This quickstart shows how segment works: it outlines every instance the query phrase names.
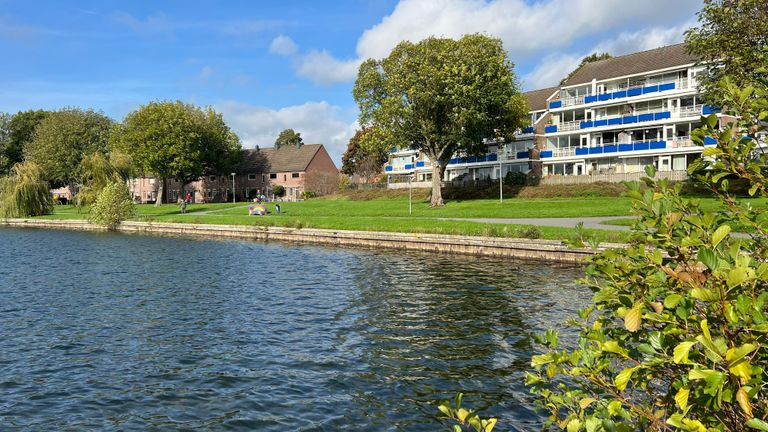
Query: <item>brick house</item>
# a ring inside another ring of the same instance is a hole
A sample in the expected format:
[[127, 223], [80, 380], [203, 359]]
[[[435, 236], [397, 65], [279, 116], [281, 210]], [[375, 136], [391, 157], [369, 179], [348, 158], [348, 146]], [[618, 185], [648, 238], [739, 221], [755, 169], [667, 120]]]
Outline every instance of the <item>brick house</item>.
[[145, 203], [154, 202], [161, 182], [163, 182], [164, 202], [172, 203], [189, 193], [195, 203], [231, 201], [233, 185], [237, 201], [251, 200], [258, 195], [264, 195], [274, 200], [271, 191], [272, 186], [279, 185], [284, 186], [285, 192], [279, 199], [294, 201], [301, 198], [303, 192], [311, 191], [319, 195], [330, 193], [338, 188], [338, 170], [322, 144], [306, 144], [298, 148], [290, 146], [279, 149], [269, 148], [244, 149], [242, 162], [229, 173], [223, 173], [207, 175], [186, 185], [182, 192], [180, 183], [176, 178], [157, 179], [153, 177], [142, 177], [129, 180], [128, 187], [135, 202]]

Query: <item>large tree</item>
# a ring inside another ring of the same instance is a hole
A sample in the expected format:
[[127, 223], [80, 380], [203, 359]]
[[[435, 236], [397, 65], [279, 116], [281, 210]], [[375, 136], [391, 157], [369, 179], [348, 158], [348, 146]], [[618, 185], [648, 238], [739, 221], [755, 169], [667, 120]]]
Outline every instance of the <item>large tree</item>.
[[43, 110], [29, 110], [15, 113], [14, 115], [6, 114], [0, 114], [0, 174], [4, 174], [10, 171], [13, 165], [23, 160], [23, 149], [24, 145], [32, 140], [36, 127], [49, 113]]
[[370, 129], [363, 129], [357, 131], [349, 141], [347, 149], [342, 157], [342, 165], [341, 172], [350, 176], [357, 175], [367, 180], [381, 174], [382, 167], [387, 160], [387, 154], [386, 149], [365, 147], [362, 144], [362, 140], [365, 135], [370, 132]]
[[296, 132], [291, 128], [281, 131], [277, 138], [275, 142], [275, 149], [278, 149], [282, 147], [289, 146], [301, 147], [303, 144], [303, 140], [300, 133]]
[[431, 206], [442, 206], [441, 183], [448, 161], [459, 149], [471, 153], [481, 153], [487, 151], [482, 139], [511, 135], [515, 129], [523, 124], [527, 115], [526, 103], [519, 91], [511, 63], [499, 39], [476, 34], [465, 36], [458, 40], [431, 37], [417, 43], [405, 41], [396, 46], [387, 58], [380, 60], [369, 59], [361, 64], [353, 92], [360, 109], [360, 124], [364, 127], [373, 127], [373, 132], [365, 135], [363, 146], [382, 148], [416, 146], [428, 155], [433, 164]]
[[736, 85], [742, 87], [760, 85], [760, 78], [768, 76], [765, 69], [768, 65], [768, 2], [764, 0], [705, 0], [703, 8], [698, 14], [699, 26], [686, 31], [685, 38], [688, 51], [697, 56], [708, 66], [705, 73], [699, 76], [699, 83], [704, 89], [706, 98], [712, 103], [719, 104], [724, 96], [717, 83], [726, 76]]
[[72, 183], [80, 177], [81, 161], [84, 155], [95, 152], [107, 152], [109, 136], [114, 123], [111, 119], [101, 113], [90, 110], [84, 110], [77, 108], [67, 108], [57, 111], [48, 113], [34, 129], [34, 134], [32, 140], [24, 144], [24, 160], [35, 162], [41, 169], [45, 179], [55, 185], [62, 185]]
[[[112, 142], [112, 147], [130, 156], [135, 168], [146, 175], [151, 175], [161, 179], [173, 177], [182, 182], [182, 194], [185, 185], [203, 175], [227, 173], [238, 163], [241, 157], [241, 147], [239, 138], [227, 125], [220, 114], [209, 107], [204, 109], [177, 101], [175, 102], [152, 102], [127, 115]], [[156, 204], [161, 205], [163, 194], [163, 182], [160, 180]]]

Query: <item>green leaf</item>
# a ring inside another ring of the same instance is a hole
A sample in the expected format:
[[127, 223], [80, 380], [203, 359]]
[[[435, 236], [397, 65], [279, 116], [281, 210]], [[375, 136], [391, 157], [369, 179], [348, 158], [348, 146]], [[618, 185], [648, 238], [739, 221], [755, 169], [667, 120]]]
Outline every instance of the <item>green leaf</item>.
[[577, 432], [581, 430], [582, 425], [581, 421], [577, 418], [572, 418], [569, 422], [566, 428], [567, 432]]
[[754, 429], [766, 432], [768, 432], [768, 423], [762, 420], [756, 418], [752, 418], [746, 422], [746, 425]]
[[709, 249], [703, 248], [698, 251], [698, 259], [712, 271], [717, 271], [719, 267], [719, 260], [715, 252]]
[[531, 362], [531, 367], [535, 367], [550, 363], [553, 361], [552, 355], [548, 353], [546, 354], [536, 355], [532, 357]]
[[602, 344], [602, 350], [606, 352], [614, 353], [622, 355], [627, 355], [627, 350], [619, 345], [619, 343], [615, 340], [610, 340]]
[[647, 165], [645, 168], [645, 172], [648, 177], [653, 178], [654, 178], [656, 174], [656, 170], [655, 166], [651, 165]]
[[747, 355], [757, 349], [758, 345], [748, 343], [736, 348], [731, 348], [727, 351], [725, 355], [726, 359], [729, 363], [729, 366], [733, 366]]
[[692, 346], [697, 343], [694, 341], [684, 341], [679, 344], [674, 348], [673, 353], [673, 359], [675, 363], [688, 363], [688, 355], [690, 350]]
[[712, 240], [713, 247], [717, 247], [717, 246], [731, 231], [731, 227], [727, 225], [722, 225], [713, 233]]
[[664, 307], [668, 309], [672, 309], [676, 307], [683, 298], [683, 296], [678, 294], [669, 294], [664, 300]]
[[693, 298], [707, 302], [715, 302], [720, 300], [720, 291], [716, 289], [695, 288], [691, 290], [691, 295]]
[[729, 288], [735, 287], [745, 282], [748, 278], [748, 274], [746, 270], [742, 267], [735, 267], [729, 271], [727, 278], [727, 284]]
[[614, 382], [617, 388], [621, 391], [625, 390], [630, 379], [632, 375], [635, 370], [635, 366], [631, 368], [626, 368], [621, 371], [616, 377]]

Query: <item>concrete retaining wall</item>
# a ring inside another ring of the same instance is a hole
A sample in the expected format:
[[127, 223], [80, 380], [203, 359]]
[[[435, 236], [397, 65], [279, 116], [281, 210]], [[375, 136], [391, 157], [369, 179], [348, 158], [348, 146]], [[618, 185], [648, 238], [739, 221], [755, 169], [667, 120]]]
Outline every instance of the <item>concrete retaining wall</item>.
[[[313, 229], [305, 228], [300, 229], [292, 228], [224, 225], [133, 222], [124, 222], [117, 228], [118, 232], [190, 236], [208, 238], [227, 238], [264, 241], [273, 241], [382, 249], [418, 251], [437, 253], [529, 259], [556, 262], [579, 263], [596, 252], [590, 249], [571, 249], [554, 240], [509, 239], [505, 238], [443, 235]], [[103, 227], [78, 220], [5, 219], [0, 221], [0, 226], [33, 228], [104, 231]], [[616, 244], [605, 244], [601, 247], [622, 247]]]

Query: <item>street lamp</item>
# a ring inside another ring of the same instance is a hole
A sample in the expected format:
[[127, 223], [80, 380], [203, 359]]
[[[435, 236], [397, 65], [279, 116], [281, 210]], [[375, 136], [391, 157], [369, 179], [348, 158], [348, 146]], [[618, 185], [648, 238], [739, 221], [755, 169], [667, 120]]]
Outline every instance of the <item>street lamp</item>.
[[[498, 157], [499, 161], [499, 185], [500, 203], [503, 203], [503, 169], [502, 171], [503, 164], [503, 160], [502, 158], [506, 156], [505, 149], [505, 145], [503, 137], [499, 139], [502, 142], [497, 146], [499, 155]], [[502, 151], [502, 145], [504, 145], [504, 151]]]
[[232, 179], [232, 196], [233, 194], [232, 201], [234, 205], [236, 199], [235, 196], [235, 177], [236, 173], [232, 172], [234, 173], [231, 173]]

